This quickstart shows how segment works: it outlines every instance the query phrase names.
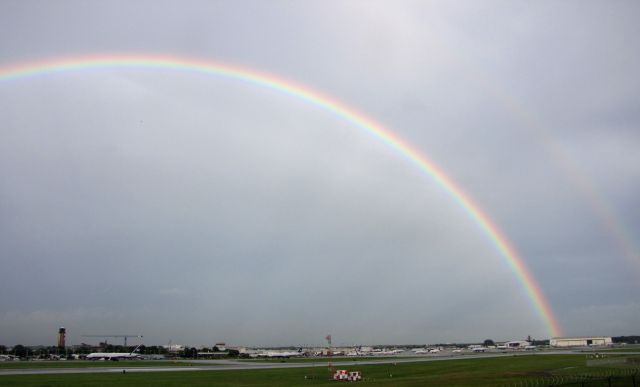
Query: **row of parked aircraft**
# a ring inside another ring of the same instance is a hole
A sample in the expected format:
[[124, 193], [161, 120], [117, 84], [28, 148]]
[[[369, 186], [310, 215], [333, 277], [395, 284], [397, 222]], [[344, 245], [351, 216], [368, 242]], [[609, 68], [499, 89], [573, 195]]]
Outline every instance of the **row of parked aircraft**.
[[[391, 356], [406, 352], [402, 349], [375, 349], [371, 347], [359, 347], [345, 354], [350, 357], [365, 356]], [[92, 360], [127, 360], [142, 359], [141, 355], [137, 353], [139, 346], [129, 353], [112, 353], [98, 352], [87, 355], [85, 359]], [[307, 356], [310, 354], [301, 348], [296, 351], [263, 351], [251, 353], [250, 356], [256, 358], [287, 358], [294, 357]], [[525, 341], [512, 341], [496, 347], [491, 347], [491, 349], [522, 349], [529, 350], [536, 349], [536, 347]], [[441, 352], [443, 348], [417, 348], [412, 350], [415, 355], [427, 354], [436, 354]], [[489, 348], [478, 345], [471, 345], [468, 349], [475, 353], [484, 352]], [[345, 353], [341, 351], [334, 351], [332, 356], [344, 356]], [[462, 349], [458, 348], [451, 351], [457, 353], [462, 352]], [[310, 353], [313, 355], [318, 355], [322, 353]]]
[[366, 355], [375, 355], [373, 356], [380, 355], [384, 356], [389, 355], [394, 355], [399, 354], [404, 352], [404, 350], [398, 349], [394, 349], [392, 350], [374, 350], [368, 353], [363, 353]]
[[438, 353], [442, 351], [438, 348], [431, 348], [433, 349], [425, 348], [421, 348], [412, 350], [415, 354], [429, 354]]
[[[398, 349], [386, 350], [388, 349], [379, 349], [359, 348], [346, 353], [340, 350], [336, 350], [332, 352], [332, 356], [347, 356], [351, 357], [362, 356], [379, 356], [396, 355], [404, 352], [404, 350]], [[256, 358], [286, 358], [304, 356], [318, 356], [322, 355], [322, 352], [306, 352], [301, 348], [297, 351], [266, 351], [251, 353], [250, 356]]]
[[307, 354], [301, 348], [297, 351], [272, 351], [260, 352], [250, 355], [251, 357], [266, 358], [286, 358], [304, 356]]

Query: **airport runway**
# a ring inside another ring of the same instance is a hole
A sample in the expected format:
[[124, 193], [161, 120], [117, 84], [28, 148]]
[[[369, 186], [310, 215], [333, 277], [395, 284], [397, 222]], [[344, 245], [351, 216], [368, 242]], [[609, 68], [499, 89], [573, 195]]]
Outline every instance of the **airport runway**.
[[[274, 363], [244, 362], [233, 360], [207, 360], [181, 361], [185, 366], [151, 367], [118, 367], [114, 363], [114, 367], [56, 368], [10, 369], [0, 369], [0, 375], [29, 375], [52, 374], [79, 374], [112, 373], [186, 372], [209, 371], [249, 370], [293, 368], [312, 368], [327, 367], [327, 359], [320, 359], [316, 362], [303, 362], [299, 363], [281, 362]], [[481, 358], [488, 358], [522, 356], [577, 354], [571, 351], [554, 351], [552, 352], [528, 353], [497, 353], [450, 355], [439, 355], [401, 359], [397, 358], [389, 359], [382, 358], [373, 360], [358, 360], [333, 362], [334, 368], [362, 365], [370, 365], [441, 361]]]

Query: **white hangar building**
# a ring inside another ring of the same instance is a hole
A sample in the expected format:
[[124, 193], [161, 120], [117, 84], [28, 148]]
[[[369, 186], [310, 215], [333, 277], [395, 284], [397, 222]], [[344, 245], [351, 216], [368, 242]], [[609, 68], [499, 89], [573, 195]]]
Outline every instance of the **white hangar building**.
[[550, 347], [564, 347], [587, 346], [597, 346], [612, 345], [612, 337], [558, 337], [550, 339]]

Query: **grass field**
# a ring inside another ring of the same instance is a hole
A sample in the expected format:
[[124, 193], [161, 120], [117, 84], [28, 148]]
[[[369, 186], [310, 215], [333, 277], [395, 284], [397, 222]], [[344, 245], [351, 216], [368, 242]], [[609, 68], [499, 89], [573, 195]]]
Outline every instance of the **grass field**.
[[[177, 366], [182, 367], [187, 366], [191, 363], [187, 360], [172, 361], [170, 360], [157, 360], [147, 361], [143, 360], [127, 361], [91, 361], [81, 360], [79, 361], [10, 361], [0, 362], [0, 369], [18, 369], [41, 368], [77, 368], [114, 367], [118, 368], [125, 367], [156, 367]], [[242, 359], [241, 362], [253, 363], [257, 364], [266, 363], [308, 363], [327, 364], [327, 358], [289, 358], [287, 359]], [[348, 361], [386, 360], [399, 359], [407, 359], [412, 357], [362, 357], [358, 358], [348, 357], [333, 358], [333, 362]], [[206, 364], [208, 365], [215, 366], [215, 364]], [[202, 365], [197, 363], [194, 364]]]
[[115, 367], [119, 368], [124, 367], [157, 367], [180, 366], [185, 366], [189, 364], [183, 362], [163, 361], [116, 361], [90, 361], [83, 360], [79, 361], [10, 361], [0, 362], [0, 369], [23, 369], [46, 368], [90, 368], [105, 367], [103, 368]]
[[[255, 363], [280, 363], [284, 362], [297, 363], [316, 363], [327, 364], [328, 360], [328, 357], [311, 357], [307, 358], [303, 357], [294, 357], [285, 359], [269, 358], [241, 359], [242, 362]], [[398, 357], [380, 356], [378, 357], [373, 356], [369, 357], [333, 357], [332, 362], [350, 362], [365, 361], [386, 360], [420, 358], [419, 356], [406, 356]]]
[[630, 346], [628, 347], [623, 348], [605, 349], [598, 352], [640, 352], [640, 346]]
[[[362, 372], [366, 379], [364, 384], [379, 386], [505, 386], [531, 382], [556, 375], [568, 375], [588, 372], [594, 374], [609, 372], [610, 371], [585, 367], [585, 355], [539, 355], [497, 358], [475, 359], [414, 363], [403, 363], [383, 365], [364, 365], [351, 368]], [[23, 386], [66, 386], [71, 385], [94, 386], [200, 386], [218, 385], [239, 386], [320, 386], [335, 385], [335, 382], [329, 381], [326, 367], [312, 367], [308, 368], [238, 371], [221, 371], [103, 374], [39, 375], [11, 376], [0, 376], [0, 385]]]

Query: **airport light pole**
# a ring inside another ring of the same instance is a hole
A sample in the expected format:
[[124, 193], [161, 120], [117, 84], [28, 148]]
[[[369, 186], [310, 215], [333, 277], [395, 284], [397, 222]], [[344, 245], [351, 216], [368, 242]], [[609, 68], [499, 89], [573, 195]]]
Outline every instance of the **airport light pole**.
[[333, 372], [332, 358], [331, 339], [331, 334], [328, 334], [325, 339], [327, 340], [328, 344], [327, 354], [328, 358], [328, 369], [331, 375]]

